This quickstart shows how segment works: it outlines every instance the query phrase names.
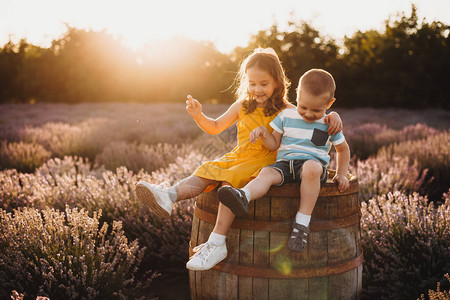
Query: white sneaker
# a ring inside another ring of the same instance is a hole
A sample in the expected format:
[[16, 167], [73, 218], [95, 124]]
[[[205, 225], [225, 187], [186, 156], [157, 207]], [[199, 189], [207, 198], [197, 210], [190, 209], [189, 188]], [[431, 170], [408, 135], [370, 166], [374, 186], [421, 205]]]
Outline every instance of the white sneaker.
[[193, 250], [195, 253], [186, 264], [186, 268], [192, 270], [198, 271], [211, 269], [213, 267], [222, 260], [226, 258], [227, 254], [227, 249], [225, 243], [219, 246], [211, 243], [206, 242], [206, 243], [200, 245], [194, 248]]
[[159, 216], [168, 218], [171, 214], [173, 203], [169, 196], [169, 192], [165, 189], [159, 187], [148, 183], [144, 181], [140, 181], [136, 186], [136, 195], [139, 201], [143, 203], [154, 213]]

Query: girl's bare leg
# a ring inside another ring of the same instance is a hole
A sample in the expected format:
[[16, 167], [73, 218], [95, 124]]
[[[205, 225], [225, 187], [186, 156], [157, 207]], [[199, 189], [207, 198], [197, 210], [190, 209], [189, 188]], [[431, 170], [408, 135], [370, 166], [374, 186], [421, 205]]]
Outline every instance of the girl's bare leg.
[[[217, 216], [215, 226], [213, 230], [213, 232], [223, 235], [227, 235], [229, 229], [235, 217], [231, 210], [220, 202], [219, 203], [218, 213]], [[228, 182], [224, 182], [223, 181], [222, 186], [226, 185], [231, 186]]]
[[219, 202], [218, 214], [213, 232], [223, 235], [227, 235], [228, 231], [231, 226], [231, 225], [234, 220], [235, 216], [230, 209], [221, 203]]
[[173, 187], [177, 193], [177, 201], [192, 198], [202, 193], [208, 186], [217, 182], [217, 181], [209, 179], [199, 177], [192, 175], [180, 181], [176, 184]]
[[271, 167], [264, 167], [261, 171], [256, 178], [251, 181], [244, 187], [250, 191], [251, 199], [249, 200], [254, 200], [262, 197], [265, 195], [272, 185], [276, 185], [282, 183], [282, 177], [281, 172]]

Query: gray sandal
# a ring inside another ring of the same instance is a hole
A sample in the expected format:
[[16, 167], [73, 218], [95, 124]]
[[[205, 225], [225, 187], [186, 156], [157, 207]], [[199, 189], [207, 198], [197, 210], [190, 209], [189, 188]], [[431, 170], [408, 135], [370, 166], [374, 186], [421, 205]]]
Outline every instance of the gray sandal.
[[307, 243], [307, 239], [309, 231], [309, 227], [299, 224], [294, 221], [293, 225], [294, 229], [296, 229], [299, 231], [292, 231], [289, 240], [288, 245], [291, 250], [296, 251], [303, 251], [306, 247]]

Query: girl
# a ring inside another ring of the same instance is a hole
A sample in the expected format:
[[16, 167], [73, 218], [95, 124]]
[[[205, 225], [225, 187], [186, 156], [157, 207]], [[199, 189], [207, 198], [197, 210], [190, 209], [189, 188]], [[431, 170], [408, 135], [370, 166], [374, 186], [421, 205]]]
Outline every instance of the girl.
[[[276, 151], [270, 151], [264, 147], [260, 139], [255, 143], [250, 143], [249, 136], [252, 130], [260, 126], [265, 126], [271, 133], [273, 129], [268, 125], [282, 109], [296, 107], [287, 101], [287, 93], [289, 84], [280, 61], [274, 50], [270, 48], [263, 49], [258, 48], [242, 62], [238, 75], [238, 88], [236, 93], [237, 99], [224, 114], [216, 119], [209, 118], [202, 113], [202, 105], [189, 95], [186, 102], [186, 110], [202, 130], [210, 134], [217, 134], [232, 126], [237, 120], [237, 132], [238, 145], [229, 153], [214, 161], [205, 162], [189, 177], [168, 188], [161, 188], [143, 181], [139, 182], [136, 187], [136, 194], [138, 199], [145, 204], [156, 214], [162, 217], [170, 217], [173, 205], [176, 201], [193, 198], [206, 190], [211, 190], [218, 185], [230, 185], [236, 188], [241, 188], [252, 179], [256, 177], [262, 168], [275, 162], [276, 156]], [[193, 270], [206, 270], [211, 268], [227, 256], [227, 250], [225, 241], [226, 235], [234, 219], [234, 215], [229, 208], [219, 203], [218, 215], [215, 226], [207, 242], [198, 246], [193, 249], [195, 253], [186, 264], [187, 268]], [[339, 115], [332, 112], [325, 120], [330, 123], [330, 133], [340, 132], [342, 124]]]

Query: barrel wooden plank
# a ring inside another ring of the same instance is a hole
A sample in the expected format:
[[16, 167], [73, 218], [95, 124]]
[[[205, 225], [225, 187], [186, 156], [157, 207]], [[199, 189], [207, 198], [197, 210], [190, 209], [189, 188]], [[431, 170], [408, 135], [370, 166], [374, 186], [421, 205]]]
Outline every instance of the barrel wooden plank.
[[252, 277], [240, 276], [238, 276], [238, 299], [243, 299], [248, 300], [253, 298], [252, 294], [253, 292], [252, 282], [253, 282]]
[[261, 198], [256, 201], [252, 201], [253, 204], [254, 202], [254, 209], [255, 213], [254, 218], [256, 220], [264, 221], [268, 221], [270, 220], [270, 216], [271, 198], [266, 196]]
[[253, 261], [254, 243], [253, 231], [247, 230], [240, 230], [239, 241], [239, 264], [242, 265], [252, 266], [253, 265]]
[[289, 280], [283, 279], [270, 279], [269, 282], [269, 299], [292, 299], [291, 295]]
[[329, 292], [332, 292], [333, 294], [333, 299], [340, 300], [338, 299], [342, 299], [341, 287], [342, 281], [341, 283], [342, 274], [337, 274], [339, 275], [333, 275], [329, 277]]
[[328, 260], [329, 264], [336, 264], [340, 262], [341, 260], [341, 253], [340, 234], [340, 230], [338, 229], [336, 230], [331, 230], [327, 232], [328, 251], [327, 256], [328, 254]]
[[198, 245], [198, 241], [199, 227], [200, 220], [197, 218], [193, 218], [191, 228], [191, 240], [190, 242], [192, 247]]
[[207, 222], [203, 221], [201, 221], [199, 225], [199, 228], [198, 241], [197, 245], [193, 245], [193, 246], [197, 246], [201, 244], [206, 242], [208, 240], [209, 236], [213, 229], [213, 225]]
[[353, 300], [357, 299], [356, 296], [357, 292], [358, 280], [357, 273], [358, 273], [357, 269], [353, 269], [351, 270], [346, 272], [342, 275], [344, 276], [343, 299], [353, 299]]
[[312, 214], [312, 219], [332, 219], [334, 214], [337, 212], [338, 208], [338, 199], [335, 197], [331, 196], [329, 197], [319, 197], [319, 199], [318, 199], [315, 207]]
[[[265, 268], [269, 267], [269, 231], [254, 231], [254, 242], [253, 261], [253, 265], [257, 267]], [[270, 198], [265, 198], [260, 201], [253, 201], [255, 204], [254, 208], [255, 210], [255, 221], [270, 221]]]
[[225, 273], [227, 274], [223, 274], [225, 278], [225, 290], [226, 298], [223, 299], [238, 299], [238, 275], [231, 274], [229, 273]]
[[217, 213], [219, 202], [216, 196], [217, 190], [213, 190], [213, 191], [209, 193], [205, 193], [208, 195], [203, 199], [203, 210], [217, 214]]
[[338, 217], [343, 217], [347, 216], [355, 211], [353, 200], [354, 197], [351, 197], [351, 195], [346, 195], [339, 198], [338, 207], [339, 208], [336, 215]]
[[199, 272], [197, 273], [200, 273], [201, 281], [201, 285], [200, 289], [201, 293], [201, 299], [215, 299], [217, 298], [215, 285], [218, 282], [214, 281], [214, 270], [208, 270]]
[[340, 239], [340, 243], [342, 246], [342, 257], [348, 260], [357, 257], [356, 244], [357, 227], [356, 225], [352, 225], [352, 226], [345, 227], [340, 229], [343, 234], [341, 234]]
[[[282, 221], [291, 220], [298, 210], [298, 200], [296, 201], [291, 198], [279, 197], [272, 197], [271, 200], [271, 204], [270, 221]], [[293, 202], [297, 202], [297, 206]]]
[[202, 299], [201, 289], [202, 283], [202, 276], [201, 272], [195, 271], [194, 272], [195, 276], [196, 288], [196, 299], [200, 300], [201, 299]]
[[210, 197], [210, 193], [203, 193], [199, 195], [194, 199], [196, 199], [195, 201], [195, 205], [202, 209], [203, 209], [203, 203], [209, 201], [205, 198]]
[[356, 268], [357, 270], [357, 277], [358, 281], [356, 293], [356, 299], [360, 299], [361, 295], [362, 287], [362, 279], [363, 265], [361, 264]]
[[309, 286], [308, 287], [308, 299], [315, 299], [320, 300], [331, 299], [335, 300], [334, 295], [329, 295], [328, 281], [328, 277], [316, 277], [312, 278], [309, 278], [308, 281]]
[[[239, 230], [239, 258], [238, 260], [240, 265], [244, 265], [251, 266], [253, 265], [254, 240], [253, 230]], [[249, 206], [248, 211], [247, 217], [250, 219], [254, 219], [255, 207], [254, 201], [252, 201]]]
[[216, 290], [216, 298], [214, 299], [227, 299], [226, 287], [225, 274], [216, 270], [212, 269], [214, 270], [210, 270], [215, 273], [214, 274], [213, 279], [216, 280], [212, 283], [211, 284]]
[[328, 265], [328, 261], [327, 232], [325, 231], [320, 231], [316, 232], [310, 232], [308, 236], [308, 246], [309, 250], [308, 257], [311, 267], [324, 267]]
[[[253, 266], [263, 268], [269, 268], [269, 251], [270, 247], [269, 240], [269, 231], [254, 231], [254, 243], [253, 262]], [[264, 197], [252, 202], [254, 202], [255, 220], [260, 221], [270, 221], [270, 197]], [[265, 300], [269, 299], [269, 280], [265, 278], [253, 278], [253, 285], [252, 289], [253, 299], [258, 299]]]
[[310, 264], [309, 253], [309, 247], [307, 247], [302, 251], [301, 252], [295, 251], [290, 251], [289, 256], [292, 262], [292, 268], [295, 269], [302, 269], [309, 268]]
[[355, 225], [355, 229], [356, 231], [355, 235], [356, 239], [356, 249], [358, 256], [360, 253], [361, 248], [362, 250], [361, 234], [360, 223], [359, 223]]
[[[291, 267], [287, 258], [288, 254], [287, 241], [289, 233], [285, 232], [270, 232], [269, 238], [270, 244], [269, 267], [283, 274], [287, 273]], [[286, 219], [286, 215], [292, 210], [292, 199], [279, 198], [277, 197], [272, 197], [271, 202], [270, 221], [282, 221]], [[273, 295], [280, 293], [279, 296], [286, 296], [283, 291], [287, 288], [286, 282], [279, 280], [269, 279], [269, 298], [273, 299]]]
[[302, 300], [308, 300], [308, 289], [309, 291], [308, 279], [289, 279], [290, 285], [289, 289], [291, 290], [291, 299]]
[[265, 278], [253, 278], [252, 297], [252, 299], [259, 300], [265, 300], [269, 299], [269, 279]]
[[[194, 272], [195, 276], [190, 275], [192, 299], [343, 299], [360, 299], [362, 271], [360, 225], [357, 221], [359, 212], [358, 185], [356, 179], [352, 179], [349, 190], [344, 193], [339, 192], [335, 183], [327, 183], [322, 186], [311, 220], [312, 229], [308, 238], [307, 248], [302, 252], [291, 251], [287, 246], [287, 241], [290, 234], [291, 225], [299, 206], [299, 184], [287, 184], [282, 187], [272, 187], [265, 197], [251, 202], [248, 214], [242, 218], [237, 218], [230, 229], [227, 238], [228, 257], [213, 270], [215, 274], [208, 276], [206, 272]], [[191, 242], [194, 246], [206, 241], [213, 227], [214, 217], [217, 213], [217, 190], [200, 196], [198, 207], [203, 208], [193, 215], [201, 221], [193, 221]], [[215, 290], [209, 289], [206, 285], [213, 286]]]
[[227, 237], [227, 245], [228, 255], [224, 262], [231, 264], [238, 264], [239, 260], [239, 238], [240, 230], [235, 228], [230, 228]]
[[197, 286], [195, 276], [196, 278], [196, 272], [191, 270], [189, 270], [189, 275], [190, 287], [190, 291], [191, 299], [197, 299], [197, 293], [196, 288]]
[[[253, 231], [247, 230], [240, 230], [239, 255], [239, 265], [243, 265], [252, 266], [253, 264], [253, 253], [254, 249]], [[239, 299], [252, 299], [252, 294], [253, 290], [252, 283], [252, 277], [238, 276], [238, 295]]]
[[[197, 292], [197, 299], [208, 299], [211, 295], [212, 291], [210, 289], [211, 284], [210, 277], [206, 276], [208, 273], [208, 271], [196, 271], [195, 278], [197, 289], [196, 294]], [[200, 220], [199, 225], [199, 231], [197, 240], [197, 244], [191, 243], [192, 248], [206, 242], [212, 229], [212, 225], [204, 221]]]
[[329, 286], [330, 292], [333, 292], [334, 299], [356, 299], [356, 291], [358, 282], [357, 277], [357, 269], [353, 269], [338, 275], [333, 275], [329, 277]]
[[248, 207], [248, 213], [246, 217], [246, 218], [250, 220], [254, 220], [255, 208], [255, 201], [250, 201]]
[[[202, 296], [198, 299], [212, 299], [216, 298], [215, 295], [215, 288], [210, 286], [213, 286], [212, 275], [211, 269], [207, 271], [197, 271], [196, 279], [198, 282], [198, 292], [196, 292]], [[211, 224], [203, 221], [200, 221], [199, 227], [198, 244], [192, 246], [197, 246], [208, 241], [209, 235], [213, 228]]]

